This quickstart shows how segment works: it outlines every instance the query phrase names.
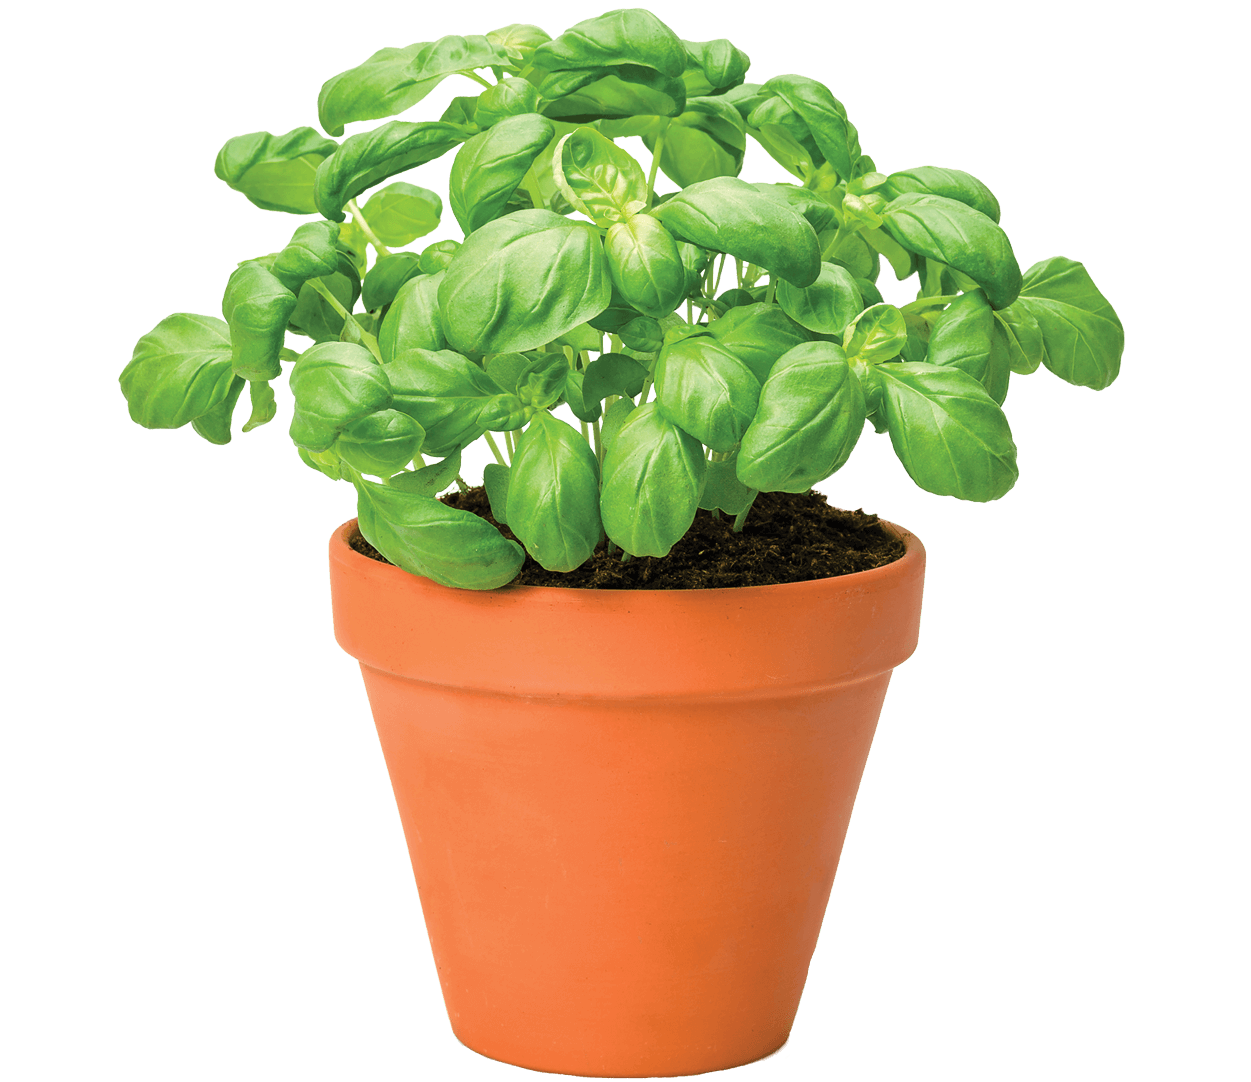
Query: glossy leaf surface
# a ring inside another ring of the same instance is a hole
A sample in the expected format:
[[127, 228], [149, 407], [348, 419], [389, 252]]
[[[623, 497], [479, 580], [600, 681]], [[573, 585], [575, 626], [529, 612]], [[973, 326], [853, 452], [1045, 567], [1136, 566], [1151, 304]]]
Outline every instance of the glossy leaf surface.
[[612, 282], [618, 294], [633, 308], [651, 317], [660, 317], [672, 313], [686, 294], [686, 272], [675, 240], [660, 221], [648, 215], [637, 214], [611, 226], [605, 235], [604, 249]]
[[223, 314], [230, 329], [233, 367], [236, 375], [248, 380], [270, 380], [281, 374], [279, 352], [283, 347], [287, 325], [297, 303], [296, 296], [264, 266], [257, 262], [246, 262], [238, 267], [229, 278], [222, 303]]
[[639, 164], [630, 154], [590, 127], [579, 127], [561, 138], [555, 150], [556, 182], [570, 205], [603, 227], [621, 221], [643, 209], [647, 198], [646, 180]]
[[347, 123], [391, 117], [404, 111], [425, 96], [407, 70], [414, 58], [428, 43], [421, 42], [402, 48], [383, 48], [374, 53], [364, 62], [327, 80], [322, 86], [317, 102], [320, 125], [330, 135], [341, 136]]
[[315, 174], [322, 162], [337, 151], [337, 143], [323, 137], [310, 127], [301, 127], [281, 136], [258, 132], [232, 138], [219, 151], [215, 164], [215, 175], [263, 209], [300, 214], [314, 213], [318, 209], [314, 195]]
[[863, 308], [862, 298], [851, 271], [840, 265], [827, 262], [821, 264], [819, 278], [810, 285], [802, 288], [785, 281], [778, 284], [777, 300], [784, 313], [801, 326], [811, 331], [833, 335], [841, 335], [848, 325]]
[[442, 200], [436, 192], [405, 182], [395, 182], [373, 194], [362, 209], [366, 221], [383, 244], [390, 246], [403, 246], [433, 231], [439, 224], [442, 212]]
[[383, 362], [388, 364], [400, 353], [409, 349], [442, 350], [447, 345], [438, 304], [438, 294], [443, 272], [437, 274], [414, 277], [403, 283], [398, 289], [379, 330], [378, 340]]
[[656, 395], [660, 410], [667, 418], [714, 451], [729, 452], [738, 444], [755, 414], [761, 386], [751, 370], [728, 349], [714, 338], [699, 335], [664, 345], [655, 369]]
[[1000, 204], [988, 187], [975, 177], [963, 171], [929, 166], [922, 166], [890, 174], [879, 190], [886, 198], [891, 199], [906, 192], [937, 195], [958, 201], [979, 211], [998, 224], [1000, 217]]
[[530, 113], [504, 119], [469, 140], [457, 153], [448, 184], [452, 211], [466, 235], [502, 215], [511, 196], [525, 177], [538, 155], [549, 145], [556, 134], [552, 124], [538, 114]]
[[293, 442], [311, 452], [327, 451], [346, 426], [391, 404], [391, 387], [383, 367], [367, 349], [351, 343], [329, 342], [315, 345], [303, 353], [291, 371], [288, 383], [296, 403], [290, 433]]
[[146, 428], [177, 428], [210, 411], [230, 394], [234, 377], [231, 359], [231, 347], [227, 323], [212, 317], [181, 313], [165, 318], [136, 344], [131, 360], [121, 374], [120, 384], [127, 401], [131, 419]]
[[746, 365], [761, 383], [765, 381], [777, 359], [797, 345], [811, 340], [812, 335], [788, 316], [776, 305], [758, 303], [733, 308], [709, 325], [708, 332]]
[[334, 223], [320, 221], [306, 223], [298, 227], [289, 242], [275, 258], [270, 269], [273, 275], [290, 291], [297, 294], [304, 282], [336, 273], [340, 264], [338, 243], [340, 227]]

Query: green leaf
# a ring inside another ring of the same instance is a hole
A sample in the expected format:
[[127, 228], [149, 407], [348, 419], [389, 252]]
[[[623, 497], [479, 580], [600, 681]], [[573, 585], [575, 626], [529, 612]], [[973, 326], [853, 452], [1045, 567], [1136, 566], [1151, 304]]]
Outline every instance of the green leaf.
[[451, 209], [466, 236], [504, 213], [509, 200], [539, 155], [556, 135], [552, 124], [538, 114], [530, 113], [504, 119], [466, 142], [455, 157], [449, 183]]
[[[655, 402], [635, 408], [626, 398], [611, 406], [604, 425], [604, 474], [600, 505], [604, 529], [610, 539], [633, 556], [664, 557], [690, 528], [699, 505], [706, 467], [703, 451], [697, 440], [663, 416]], [[608, 437], [610, 418], [614, 421], [612, 436]]]
[[577, 326], [563, 333], [553, 340], [554, 344], [563, 346], [567, 345], [576, 352], [592, 351], [599, 352], [603, 347], [603, 334], [588, 322]]
[[879, 190], [888, 200], [906, 192], [937, 195], [960, 202], [979, 211], [998, 224], [1000, 217], [1000, 206], [992, 192], [978, 179], [963, 171], [929, 166], [922, 166], [890, 174]]
[[1098, 390], [1106, 387], [1118, 376], [1124, 345], [1123, 327], [1111, 305], [1097, 288], [1081, 263], [1062, 257], [1051, 257], [1032, 266], [1026, 274], [1017, 307], [1032, 316], [1041, 330], [1045, 349], [1043, 361], [1047, 368], [1069, 383]]
[[385, 48], [376, 52], [360, 65], [334, 76], [323, 84], [318, 99], [319, 122], [325, 131], [334, 136], [342, 136], [346, 123], [390, 117], [405, 111], [424, 96], [407, 70], [413, 59], [429, 43], [418, 43], [402, 48]]
[[449, 266], [438, 292], [447, 340], [463, 352], [486, 353], [531, 349], [540, 346], [590, 319], [607, 307], [612, 292], [601, 241], [594, 229], [541, 209], [514, 213], [480, 227], [469, 236]]
[[[419, 254], [412, 252], [400, 252], [380, 257], [366, 275], [362, 285], [362, 298], [365, 308], [370, 311], [377, 311], [392, 303], [401, 286], [422, 274]], [[428, 346], [424, 348], [439, 348]]]
[[442, 211], [442, 201], [437, 193], [405, 182], [395, 182], [373, 194], [362, 209], [366, 221], [385, 246], [404, 246], [438, 227]]
[[759, 183], [753, 185], [759, 192], [767, 197], [790, 207], [801, 214], [818, 235], [838, 226], [838, 220], [834, 206], [811, 190], [790, 184], [781, 183], [775, 184]]
[[406, 492], [431, 497], [437, 496], [456, 482], [462, 465], [460, 450], [440, 461], [413, 471], [407, 471], [395, 474], [386, 481], [388, 485]]
[[579, 421], [589, 423], [596, 421], [602, 415], [602, 408], [599, 400], [587, 399], [584, 395], [584, 372], [566, 369], [563, 388], [563, 398], [573, 414]]
[[637, 316], [618, 328], [615, 332], [622, 341], [625, 347], [636, 352], [651, 354], [658, 352], [664, 341], [664, 330], [655, 318], [648, 316]]
[[415, 80], [414, 85], [419, 94], [418, 101], [451, 75], [490, 67], [510, 65], [508, 54], [499, 46], [482, 35], [461, 36], [447, 35], [419, 50], [409, 65], [408, 74]]
[[251, 406], [251, 413], [248, 420], [244, 425], [242, 431], [246, 433], [269, 422], [276, 416], [277, 410], [275, 394], [271, 385], [266, 381], [251, 381], [248, 383]]
[[601, 447], [606, 453], [624, 422], [636, 408], [635, 403], [629, 398], [621, 398], [608, 407], [604, 414], [601, 430]]
[[358, 484], [358, 526], [366, 540], [398, 567], [446, 586], [479, 590], [499, 587], [514, 579], [524, 560], [524, 551], [485, 520], [471, 512], [453, 508], [431, 497], [409, 493], [394, 487], [361, 480]]
[[482, 92], [478, 97], [474, 117], [477, 124], [484, 130], [506, 118], [538, 112], [540, 100], [538, 91], [533, 84], [523, 78], [506, 78]]
[[298, 293], [304, 282], [336, 273], [340, 263], [338, 244], [340, 228], [337, 224], [324, 221], [304, 223], [299, 226], [286, 246], [274, 259], [270, 270], [283, 286], [294, 294]]
[[511, 465], [508, 487], [507, 523], [532, 557], [549, 571], [568, 572], [584, 563], [592, 554], [601, 536], [598, 463], [588, 444], [572, 427], [545, 412], [538, 412], [519, 438], [517, 453]]
[[725, 458], [715, 458], [708, 462], [704, 487], [699, 503], [700, 508], [708, 510], [718, 510], [726, 514], [736, 516], [750, 507], [759, 491], [745, 485], [737, 478], [738, 451]]
[[[393, 391], [392, 406], [416, 420], [425, 431], [424, 451], [432, 455], [448, 455], [476, 440], [489, 428], [520, 427], [524, 422], [524, 408], [518, 397], [506, 393], [485, 371], [456, 352], [407, 349], [384, 367]], [[515, 418], [515, 424], [500, 423], [510, 415]]]
[[935, 318], [932, 326], [927, 357], [928, 363], [961, 369], [980, 382], [984, 381], [990, 358], [994, 315], [984, 295], [978, 290], [961, 295]]
[[236, 377], [225, 400], [192, 421], [192, 427], [197, 433], [210, 442], [219, 445], [224, 445], [230, 442], [231, 438], [230, 426], [236, 405], [246, 381], [240, 377]]
[[647, 198], [646, 180], [640, 166], [631, 155], [591, 127], [580, 127], [561, 137], [554, 154], [556, 183], [570, 204], [602, 227], [621, 221], [643, 209]]
[[244, 262], [229, 277], [222, 304], [223, 315], [229, 325], [232, 348], [232, 361], [236, 375], [249, 380], [270, 380], [282, 374], [279, 353], [284, 346], [286, 328], [297, 303], [296, 296], [259, 262]]
[[461, 246], [461, 242], [453, 239], [447, 239], [433, 243], [422, 250], [420, 257], [420, 265], [423, 273], [433, 275], [447, 267]]
[[[531, 354], [516, 352], [491, 354], [484, 359], [483, 368], [495, 383], [506, 392], [515, 394], [522, 375], [529, 369], [533, 358]], [[563, 353], [553, 355], [561, 365], [565, 365]]]
[[523, 403], [537, 410], [544, 410], [556, 404], [560, 399], [570, 368], [562, 353], [537, 353], [527, 359], [525, 367], [518, 373], [515, 393]]
[[875, 367], [882, 386], [881, 408], [895, 452], [914, 481], [927, 491], [982, 503], [998, 498], [1010, 490], [1017, 478], [1016, 448], [1004, 413], [978, 381], [958, 369], [923, 363], [889, 363]]
[[507, 525], [506, 508], [510, 474], [509, 466], [491, 462], [484, 467], [484, 485], [488, 498], [492, 517], [502, 525]]
[[736, 87], [743, 83], [750, 65], [750, 58], [725, 38], [702, 42], [681, 41], [687, 55], [687, 66], [682, 76], [689, 97], [704, 96]]
[[405, 414], [393, 409], [385, 409], [371, 414], [349, 424], [341, 431], [334, 446], [341, 458], [360, 472], [386, 478], [404, 468], [420, 452], [425, 432], [418, 423]]
[[650, 212], [678, 238], [710, 250], [719, 251], [755, 264], [796, 286], [805, 287], [817, 280], [821, 269], [820, 253], [815, 232], [799, 213], [762, 194], [751, 185], [732, 177], [720, 177], [692, 185]]
[[352, 343], [328, 342], [315, 345], [303, 353], [293, 368], [288, 382], [295, 401], [295, 408], [290, 433], [293, 442], [311, 452], [325, 451], [333, 445], [340, 432], [354, 421], [391, 405], [391, 387], [385, 370], [368, 350]]
[[993, 307], [1004, 308], [1015, 300], [1021, 288], [1021, 274], [1009, 240], [1001, 228], [984, 214], [952, 199], [934, 195], [904, 193], [893, 199], [882, 211], [883, 229], [904, 248], [926, 258], [939, 261], [966, 275], [982, 288]]
[[892, 359], [901, 353], [907, 341], [907, 326], [902, 312], [893, 305], [877, 303], [863, 311], [847, 328], [844, 349], [849, 360], [854, 359], [869, 364], [877, 364]]
[[652, 317], [661, 317], [674, 311], [685, 295], [686, 273], [675, 241], [661, 222], [649, 215], [637, 214], [609, 227], [605, 238], [604, 247], [608, 268], [617, 292], [630, 306]]
[[744, 485], [763, 491], [805, 492], [846, 463], [864, 425], [867, 410], [860, 384], [852, 374], [842, 348], [832, 343], [820, 341], [798, 345], [778, 360], [761, 390], [759, 408], [744, 436], [738, 457], [737, 476]]
[[371, 131], [351, 136], [318, 166], [314, 186], [315, 209], [328, 219], [341, 223], [346, 217], [343, 209], [348, 201], [392, 176], [435, 159], [457, 146], [474, 133], [467, 127], [437, 122], [415, 123], [392, 121]]
[[817, 281], [802, 289], [786, 281], [780, 282], [777, 289], [777, 300], [784, 313], [805, 329], [823, 334], [840, 335], [863, 308], [862, 297], [851, 272], [842, 266], [827, 262], [822, 264]]
[[709, 333], [748, 367], [759, 382], [764, 383], [777, 359], [795, 346], [811, 340], [811, 334], [788, 316], [777, 305], [759, 303], [732, 308], [720, 318], [713, 321], [708, 328]]
[[598, 402], [613, 395], [636, 396], [642, 392], [648, 369], [636, 360], [619, 353], [605, 353], [590, 363], [585, 370], [582, 391], [584, 400]]
[[[311, 284], [306, 282], [300, 289], [296, 306], [291, 315], [288, 329], [296, 333], [307, 335], [319, 343], [338, 340], [343, 330], [345, 320]], [[341, 255], [338, 272], [320, 279], [345, 310], [351, 311], [360, 293], [360, 283], [349, 257]]]
[[853, 166], [860, 153], [858, 134], [848, 119], [845, 108], [824, 85], [814, 80], [798, 75], [781, 75], [768, 80], [762, 87], [763, 92], [776, 94], [804, 123], [821, 154], [843, 180], [850, 180], [853, 175]]
[[[687, 99], [684, 111], [672, 120], [664, 130], [659, 167], [662, 172], [681, 187], [722, 176], [737, 177], [742, 169], [746, 146], [746, 124], [735, 108], [718, 97], [693, 97]], [[643, 134], [644, 144], [654, 153], [658, 140], [656, 131]]]
[[1029, 374], [1036, 370], [1042, 362], [1045, 355], [1045, 349], [1042, 331], [1037, 321], [1021, 303], [1018, 297], [1018, 301], [1004, 309], [995, 312], [996, 334], [1002, 338], [1011, 371], [1020, 374]]
[[551, 40], [550, 35], [538, 27], [531, 24], [512, 24], [489, 32], [485, 35], [488, 41], [502, 48], [516, 66], [522, 67], [530, 62], [536, 47]]
[[898, 280], [904, 280], [917, 270], [917, 256], [904, 248], [880, 229], [861, 230], [857, 235], [863, 242], [888, 260]]
[[447, 344], [438, 305], [438, 293], [444, 272], [411, 278], [400, 286], [393, 299], [379, 330], [378, 339], [383, 362], [389, 364], [398, 354], [409, 349], [444, 350]]
[[120, 383], [133, 421], [148, 429], [177, 428], [210, 411], [229, 396], [233, 388], [234, 374], [231, 361], [231, 346], [227, 324], [213, 317], [180, 313], [165, 318], [136, 344], [131, 360], [120, 375]]
[[310, 127], [300, 127], [282, 136], [259, 132], [231, 138], [219, 151], [215, 164], [215, 175], [233, 189], [242, 193], [255, 205], [263, 209], [300, 214], [315, 213], [318, 208], [314, 198], [314, 177], [321, 163], [337, 151], [337, 144], [323, 137]]
[[[746, 118], [747, 130], [776, 162], [802, 180], [812, 174], [814, 167], [822, 161], [822, 156], [802, 119], [783, 99], [763, 92], [762, 88], [760, 97], [753, 95], [750, 100], [754, 106]], [[735, 102], [741, 114], [743, 103]]]
[[666, 417], [713, 450], [724, 453], [734, 450], [755, 415], [761, 385], [750, 369], [727, 348], [711, 337], [686, 337], [666, 344], [660, 353], [655, 372], [656, 397], [661, 411]]

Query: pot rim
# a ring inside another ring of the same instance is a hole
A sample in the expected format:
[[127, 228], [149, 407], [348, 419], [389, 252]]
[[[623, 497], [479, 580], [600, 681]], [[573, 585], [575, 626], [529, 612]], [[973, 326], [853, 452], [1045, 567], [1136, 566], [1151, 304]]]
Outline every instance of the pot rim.
[[870, 585], [881, 579], [904, 575], [925, 564], [925, 549], [919, 538], [909, 530], [885, 519], [879, 519], [879, 524], [905, 543], [905, 552], [901, 557], [878, 567], [845, 574], [795, 582], [745, 586], [677, 589], [615, 588], [540, 586], [509, 583], [489, 590], [476, 590], [444, 586], [426, 577], [409, 572], [396, 565], [375, 560], [353, 549], [348, 539], [353, 531], [358, 532], [358, 518], [352, 517], [333, 533], [332, 545], [339, 550], [338, 557], [352, 561], [359, 560], [385, 574], [395, 573], [433, 587], [482, 596], [530, 597], [551, 602], [563, 595], [582, 600], [590, 596], [638, 597], [642, 595], [697, 595], [713, 603], [719, 598], [752, 596], [763, 597], [769, 592], [784, 590], [798, 592], [796, 588], [815, 589], [836, 582]]

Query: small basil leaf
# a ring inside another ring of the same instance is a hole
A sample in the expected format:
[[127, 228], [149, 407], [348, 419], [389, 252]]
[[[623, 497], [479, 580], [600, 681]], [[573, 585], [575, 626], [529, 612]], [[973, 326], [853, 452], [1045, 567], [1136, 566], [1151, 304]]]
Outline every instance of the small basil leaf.
[[478, 95], [474, 118], [477, 124], [484, 130], [509, 117], [538, 112], [540, 96], [533, 84], [522, 78], [506, 78]]
[[777, 289], [777, 300], [784, 313], [801, 326], [811, 331], [840, 336], [863, 307], [862, 297], [851, 272], [842, 266], [827, 262], [821, 264], [820, 274], [816, 281], [806, 287], [798, 287], [787, 281], [780, 282]]
[[711, 337], [688, 337], [664, 345], [654, 371], [658, 406], [667, 418], [713, 450], [724, 453], [733, 450], [742, 438], [756, 412], [761, 386], [751, 370], [727, 348]]
[[353, 422], [374, 412], [385, 409], [391, 404], [391, 386], [383, 367], [366, 348], [350, 343], [328, 342], [315, 345], [303, 353], [290, 373], [289, 384], [295, 400], [295, 408], [290, 433], [293, 442], [311, 452], [325, 451], [333, 445], [340, 431]]
[[844, 349], [849, 360], [858, 360], [868, 364], [876, 364], [892, 359], [901, 353], [907, 340], [907, 326], [902, 312], [893, 305], [877, 303], [863, 311], [847, 329]]
[[241, 430], [246, 433], [269, 422], [276, 416], [277, 410], [275, 394], [271, 385], [266, 381], [252, 381], [248, 382], [251, 406], [251, 414]]
[[436, 497], [456, 482], [462, 465], [461, 452], [457, 451], [441, 461], [420, 468], [414, 471], [407, 471], [393, 475], [386, 482], [389, 486], [410, 493], [431, 497]]
[[192, 428], [201, 436], [210, 442], [219, 445], [224, 445], [230, 442], [231, 438], [230, 426], [236, 405], [246, 381], [240, 377], [236, 377], [225, 400], [192, 421]]
[[254, 204], [263, 209], [300, 214], [314, 213], [318, 209], [314, 196], [315, 174], [322, 162], [336, 152], [337, 144], [321, 136], [312, 128], [302, 126], [282, 136], [259, 132], [232, 138], [219, 151], [215, 164], [215, 175], [233, 189], [242, 193]]
[[980, 290], [962, 294], [935, 318], [930, 335], [927, 359], [930, 364], [959, 368], [984, 384], [990, 358], [992, 335], [995, 322], [993, 312]]
[[362, 209], [366, 221], [384, 245], [403, 246], [437, 228], [442, 212], [442, 201], [437, 193], [405, 182], [395, 182], [373, 194]]
[[229, 277], [222, 304], [223, 315], [229, 325], [235, 374], [247, 380], [269, 380], [281, 375], [279, 352], [283, 347], [287, 325], [297, 305], [296, 296], [264, 266], [256, 262], [244, 262]]
[[615, 331], [627, 349], [642, 353], [654, 353], [659, 351], [664, 341], [664, 331], [657, 319], [647, 316], [637, 316]]
[[[295, 308], [291, 314], [288, 329], [296, 333], [307, 335], [319, 343], [338, 339], [343, 329], [344, 319], [311, 284], [306, 282], [300, 289]], [[320, 279], [346, 310], [351, 311], [360, 294], [361, 284], [354, 265], [349, 258], [341, 254], [338, 272]]]
[[526, 365], [517, 376], [515, 393], [523, 403], [537, 410], [544, 410], [556, 404], [560, 399], [565, 383], [566, 375], [570, 370], [563, 353], [538, 353], [528, 359]]
[[635, 404], [631, 398], [626, 397], [616, 400], [605, 412], [603, 422], [601, 426], [601, 447], [606, 453], [624, 422], [636, 408]]
[[1042, 331], [1036, 319], [1020, 302], [1018, 297], [1018, 301], [1004, 309], [995, 312], [996, 324], [996, 333], [1002, 336], [1012, 372], [1020, 374], [1030, 374], [1038, 368], [1046, 354]]
[[584, 372], [566, 369], [563, 388], [563, 398], [573, 414], [579, 421], [589, 423], [596, 421], [602, 415], [602, 408], [599, 400], [587, 399], [584, 395]]
[[297, 293], [304, 282], [336, 273], [339, 265], [339, 252], [337, 246], [340, 228], [337, 224], [318, 220], [299, 226], [286, 246], [275, 258], [270, 269], [273, 275], [292, 293]]
[[415, 56], [429, 43], [416, 43], [403, 48], [385, 48], [376, 52], [360, 65], [334, 76], [323, 84], [318, 99], [319, 122], [325, 131], [334, 136], [341, 136], [347, 123], [384, 118], [400, 114], [425, 96], [407, 70]]
[[512, 24], [489, 32], [485, 35], [488, 41], [500, 47], [519, 68], [530, 62], [535, 48], [551, 39], [550, 35], [538, 27], [531, 24]]
[[484, 467], [484, 487], [488, 497], [492, 517], [502, 525], [507, 525], [506, 510], [510, 473], [509, 467], [498, 463], [490, 463]]
[[[672, 120], [664, 130], [659, 166], [662, 172], [681, 187], [722, 176], [737, 177], [742, 169], [746, 146], [746, 125], [735, 108], [718, 97], [696, 97], [687, 99], [684, 111]], [[654, 153], [658, 142], [658, 132], [643, 133], [644, 144]]]
[[707, 95], [736, 87], [743, 83], [750, 65], [750, 58], [725, 38], [701, 42], [681, 41], [687, 55], [687, 66], [682, 76], [689, 97]]
[[582, 388], [584, 402], [598, 402], [613, 395], [636, 396], [642, 392], [648, 369], [636, 360], [619, 353], [606, 353], [590, 363], [586, 368]]
[[386, 409], [371, 414], [349, 424], [341, 431], [334, 446], [341, 458], [360, 472], [386, 478], [399, 471], [419, 453], [424, 437], [424, 431], [418, 423], [405, 414], [393, 409]]
[[631, 307], [652, 317], [659, 317], [672, 313], [686, 294], [686, 272], [675, 241], [661, 222], [649, 215], [637, 214], [610, 226], [605, 237], [604, 247], [608, 268], [616, 291]]
[[567, 345], [576, 352], [592, 351], [599, 352], [603, 347], [603, 334], [588, 322], [577, 326], [558, 336], [552, 341], [558, 345]]
[[550, 143], [555, 134], [552, 124], [538, 114], [530, 113], [505, 119], [470, 139], [458, 152], [453, 164], [449, 185], [450, 202], [453, 213], [466, 235], [502, 215], [510, 198], [524, 178], [537, 157]]
[[738, 479], [736, 471], [738, 451], [725, 458], [715, 458], [708, 462], [703, 492], [699, 502], [699, 507], [708, 510], [718, 510], [726, 514], [736, 516], [750, 507], [758, 491], [745, 485]]
[[423, 273], [432, 275], [447, 268], [462, 243], [450, 238], [441, 241], [437, 241], [423, 249], [420, 255], [420, 265]]
[[[479, 438], [495, 419], [502, 390], [485, 371], [456, 352], [407, 349], [384, 367], [394, 394], [392, 405], [418, 422], [425, 431], [424, 450], [433, 455], [446, 456]], [[518, 413], [522, 404], [513, 396], [506, 396], [511, 398]]]
[[621, 221], [644, 208], [647, 197], [646, 180], [640, 166], [631, 155], [591, 127], [579, 127], [561, 138], [554, 155], [556, 182], [571, 205], [601, 226]]
[[362, 302], [368, 311], [377, 311], [392, 303], [401, 286], [410, 280], [422, 274], [419, 254], [411, 252], [400, 252], [380, 257], [366, 275], [362, 284]]

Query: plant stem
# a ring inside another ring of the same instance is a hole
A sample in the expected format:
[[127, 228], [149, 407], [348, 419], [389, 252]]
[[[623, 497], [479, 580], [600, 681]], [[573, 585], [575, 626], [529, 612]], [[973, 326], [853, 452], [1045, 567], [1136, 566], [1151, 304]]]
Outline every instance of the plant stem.
[[743, 286], [743, 264], [741, 259], [735, 256], [735, 262], [737, 286], [740, 290]]
[[487, 442], [498, 464], [507, 467], [508, 463], [503, 456], [492, 434], [489, 431], [484, 433]]
[[355, 221], [379, 256], [391, 255], [390, 250], [381, 242], [367, 221], [355, 199], [348, 201], [347, 208], [352, 214]]
[[350, 320], [356, 325], [361, 334], [361, 340], [378, 361], [382, 364], [382, 358], [374, 336], [367, 334], [360, 325], [352, 313], [346, 310], [321, 279], [309, 279], [308, 284], [318, 292], [345, 321]]
[[462, 476], [458, 473], [455, 478], [457, 484], [460, 492], [467, 492], [470, 486], [465, 481]]
[[473, 71], [463, 71], [459, 73], [477, 82], [484, 87], [489, 89], [494, 85], [483, 78]]
[[960, 295], [943, 295], [920, 298], [901, 307], [901, 311], [905, 316], [910, 314], [919, 312], [932, 307], [940, 307], [951, 303], [958, 299]]
[[733, 525], [733, 532], [737, 533], [742, 531], [749, 512], [759, 492], [757, 491], [752, 496], [747, 506], [735, 517]]
[[775, 278], [771, 275], [765, 303], [771, 304], [775, 302], [776, 282]]
[[593, 436], [593, 445], [596, 456], [602, 466], [603, 454], [601, 440], [601, 422], [597, 420], [591, 423], [591, 429]]
[[720, 257], [720, 261], [718, 263], [715, 281], [713, 288], [714, 296], [718, 293], [727, 255], [723, 253]]
[[646, 209], [651, 207], [655, 195], [654, 188], [668, 124], [668, 118], [665, 122], [656, 138], [653, 148], [651, 165], [647, 182]]

